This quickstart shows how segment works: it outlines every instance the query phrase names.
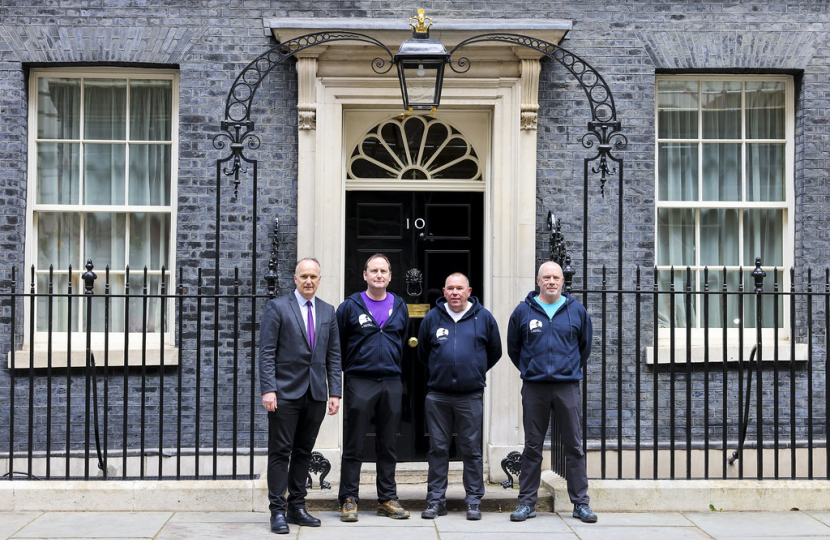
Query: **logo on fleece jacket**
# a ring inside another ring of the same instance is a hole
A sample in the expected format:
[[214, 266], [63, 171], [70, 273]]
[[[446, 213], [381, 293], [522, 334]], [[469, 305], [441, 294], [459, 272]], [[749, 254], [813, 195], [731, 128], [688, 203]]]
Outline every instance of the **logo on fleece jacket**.
[[374, 326], [374, 325], [371, 319], [368, 315], [364, 314], [360, 314], [358, 318], [358, 322], [362, 328], [370, 327]]
[[531, 319], [529, 323], [529, 329], [530, 333], [538, 333], [542, 332], [542, 323], [540, 320], [536, 319]]
[[448, 339], [448, 330], [445, 328], [438, 328], [435, 335], [436, 335], [436, 339], [440, 341], [443, 341]]

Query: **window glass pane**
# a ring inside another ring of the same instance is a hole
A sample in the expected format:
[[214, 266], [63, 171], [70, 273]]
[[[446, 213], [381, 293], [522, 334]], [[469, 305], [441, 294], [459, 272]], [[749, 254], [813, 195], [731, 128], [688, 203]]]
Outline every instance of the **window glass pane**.
[[695, 265], [695, 232], [694, 211], [689, 209], [658, 209], [658, 265], [665, 266], [673, 265], [678, 266]]
[[[148, 295], [161, 295], [161, 275], [147, 275], [147, 284], [146, 297], [144, 287], [145, 283], [144, 274], [130, 273], [130, 292], [129, 303], [130, 309], [129, 332], [141, 332], [146, 321], [147, 332], [162, 332], [161, 316], [162, 298], [152, 298]], [[164, 330], [170, 326], [165, 312]], [[165, 278], [166, 286], [169, 290], [169, 272]], [[165, 307], [169, 307], [168, 303]]]
[[744, 266], [755, 267], [755, 257], [761, 257], [762, 266], [783, 266], [783, 211], [779, 209], [751, 209], [744, 211]]
[[113, 79], [85, 79], [84, 84], [84, 135], [85, 139], [102, 140], [124, 140], [126, 136], [126, 110], [127, 106], [126, 91], [126, 81]]
[[[783, 295], [764, 294], [761, 303], [762, 328], [773, 328], [776, 324], [775, 304], [777, 304], [777, 326], [782, 329], [787, 316], [783, 310]], [[744, 298], [744, 316], [747, 328], [757, 328], [756, 294], [746, 294]], [[764, 291], [768, 293], [774, 291], [772, 272], [768, 271], [764, 281]], [[754, 291], [754, 279], [751, 272], [745, 272], [744, 281], [746, 291]], [[773, 352], [770, 348], [763, 351], [764, 359], [769, 361], [773, 356]], [[778, 282], [783, 284], [783, 271], [778, 271]]]
[[168, 80], [130, 80], [130, 140], [165, 141], [171, 141], [172, 111], [172, 82]]
[[90, 213], [85, 215], [85, 259], [92, 259], [96, 269], [103, 270], [108, 266], [112, 270], [124, 270], [125, 262], [126, 216], [122, 214], [96, 213]]
[[746, 137], [752, 139], [785, 139], [785, 83], [780, 81], [776, 82], [765, 81], [767, 82], [746, 82], [746, 124], [747, 128]]
[[79, 266], [80, 219], [80, 215], [76, 213], [65, 213], [37, 212], [34, 217], [37, 224], [38, 244], [37, 269], [47, 270], [51, 264], [55, 269], [66, 270], [72, 264], [76, 270]]
[[700, 209], [701, 228], [700, 237], [700, 266], [736, 266], [740, 264], [739, 251], [739, 232], [738, 209]]
[[722, 328], [724, 317], [728, 328], [738, 327], [740, 322], [738, 306], [741, 298], [736, 293], [739, 289], [740, 272], [736, 271], [726, 271], [726, 280], [727, 292], [723, 292], [724, 276], [722, 269], [709, 268], [709, 273], [701, 272], [705, 277], [701, 280], [702, 285], [708, 283], [708, 292], [705, 308], [703, 295], [700, 295], [701, 301], [701, 312], [706, 314], [701, 323], [701, 327], [708, 328]]
[[703, 138], [710, 139], [741, 139], [741, 83], [737, 81], [702, 81], [702, 126]]
[[38, 86], [37, 137], [41, 139], [78, 139], [80, 135], [80, 79], [46, 78], [39, 78]]
[[160, 270], [162, 266], [169, 270], [169, 263], [168, 259], [170, 232], [170, 218], [169, 214], [153, 213], [136, 213], [130, 215], [130, 234], [129, 263], [131, 270], [137, 270], [142, 269], [146, 266], [149, 270]]
[[130, 144], [130, 188], [129, 205], [143, 205], [166, 206], [170, 205], [171, 149], [170, 145], [162, 145]]
[[712, 201], [737, 201], [742, 199], [740, 189], [741, 183], [741, 161], [740, 157], [741, 145], [737, 143], [721, 143], [719, 144], [703, 144], [702, 149], [703, 171], [702, 182], [703, 200]]
[[79, 181], [80, 161], [79, 157], [80, 145], [75, 143], [37, 143], [37, 150], [38, 154], [36, 203], [41, 204], [77, 204], [79, 200]]
[[[106, 319], [103, 315], [108, 306], [109, 332], [124, 332], [124, 298], [115, 296], [124, 294], [124, 275], [110, 273], [109, 284], [109, 298], [106, 297], [106, 272], [97, 269], [98, 279], [95, 280], [93, 288], [93, 312], [100, 316], [93, 316], [91, 321], [92, 332], [104, 332]], [[82, 323], [82, 330], [86, 330], [86, 322], [85, 317]], [[85, 298], [81, 309], [86, 309]]]
[[695, 328], [696, 322], [696, 295], [689, 293], [695, 291], [696, 272], [684, 270], [662, 271], [658, 271], [658, 291], [670, 291], [673, 284], [675, 293], [660, 294], [658, 300], [658, 324], [660, 328], [685, 328], [687, 324]]
[[765, 144], [746, 144], [747, 176], [747, 201], [785, 201], [785, 144]]
[[84, 203], [105, 205], [116, 204], [123, 205], [125, 201], [125, 159], [126, 147], [122, 145], [100, 144], [85, 144], [84, 149]]
[[665, 139], [698, 139], [698, 85], [696, 81], [663, 80], [658, 82], [657, 92], [658, 108], [658, 138]]
[[666, 201], [698, 201], [698, 143], [660, 143], [658, 147], [658, 192], [659, 200]]
[[[52, 281], [52, 294], [57, 295], [52, 297], [38, 297], [36, 301], [36, 329], [40, 332], [49, 332], [50, 309], [51, 305], [52, 332], [78, 331], [78, 313], [77, 308], [79, 299], [73, 296], [71, 306], [69, 297], [59, 295], [67, 295], [69, 281], [68, 274], [53, 274]], [[37, 273], [37, 293], [49, 293], [49, 274]], [[84, 293], [79, 287], [80, 280], [78, 273], [73, 272], [73, 295]]]

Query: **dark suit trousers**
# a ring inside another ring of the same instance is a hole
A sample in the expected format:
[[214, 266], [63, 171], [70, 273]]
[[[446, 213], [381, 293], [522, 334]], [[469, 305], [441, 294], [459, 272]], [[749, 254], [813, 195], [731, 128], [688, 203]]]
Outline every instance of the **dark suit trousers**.
[[[327, 408], [327, 402], [312, 400], [310, 390], [302, 398], [293, 400], [278, 400], [276, 411], [268, 413], [269, 425], [268, 485], [269, 493], [269, 508], [272, 514], [285, 513], [286, 509], [304, 508], [307, 491], [306, 484], [311, 453]], [[286, 490], [289, 494], [287, 501], [285, 496]]]
[[400, 422], [402, 403], [402, 383], [400, 379], [379, 381], [347, 376], [344, 394], [344, 443], [341, 464], [341, 475], [339, 497], [341, 505], [349, 495], [359, 500], [360, 471], [363, 459], [363, 452], [367, 429], [373, 417], [376, 430], [376, 484], [379, 503], [397, 498], [395, 472], [397, 460], [396, 449], [396, 434]]
[[520, 488], [518, 499], [519, 504], [532, 506], [536, 504], [541, 474], [542, 452], [552, 409], [561, 431], [566, 464], [566, 473], [568, 493], [572, 503], [589, 504], [587, 492], [588, 484], [586, 468], [586, 459], [581, 440], [581, 395], [579, 382], [545, 383], [524, 382], [522, 389], [523, 423], [525, 434], [525, 443], [519, 482]]

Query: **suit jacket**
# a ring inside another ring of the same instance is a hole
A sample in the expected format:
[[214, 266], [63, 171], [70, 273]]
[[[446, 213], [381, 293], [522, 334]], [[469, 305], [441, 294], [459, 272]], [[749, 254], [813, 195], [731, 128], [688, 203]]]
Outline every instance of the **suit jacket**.
[[306, 327], [294, 291], [286, 295], [269, 301], [264, 308], [260, 327], [259, 370], [261, 394], [275, 390], [278, 399], [300, 399], [310, 387], [313, 400], [326, 401], [329, 395], [341, 397], [341, 357], [338, 327], [333, 306], [316, 298], [315, 339], [313, 354], [308, 343]]

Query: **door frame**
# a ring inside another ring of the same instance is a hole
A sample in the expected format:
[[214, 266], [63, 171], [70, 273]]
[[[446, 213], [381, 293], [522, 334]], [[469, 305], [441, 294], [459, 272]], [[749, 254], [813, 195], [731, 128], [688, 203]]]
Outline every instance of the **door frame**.
[[[484, 186], [485, 195], [484, 282], [481, 286], [488, 301], [485, 305], [497, 319], [504, 342], [509, 317], [518, 302], [534, 287], [536, 226], [536, 130], [521, 129], [522, 77], [450, 79], [445, 81], [441, 108], [446, 111], [485, 110], [492, 118]], [[400, 90], [396, 80], [391, 78], [319, 77], [314, 81], [316, 98], [316, 129], [298, 131], [298, 180], [297, 241], [298, 257], [316, 256], [321, 262], [323, 280], [319, 292], [321, 298], [335, 305], [342, 301], [344, 288], [342, 270], [344, 262], [345, 240], [342, 224], [345, 217], [345, 164], [346, 158], [344, 114], [353, 109], [400, 111]], [[485, 393], [484, 450], [485, 470], [491, 480], [506, 478], [498, 465], [509, 452], [522, 449], [520, 376], [505, 355], [501, 362], [490, 372]], [[326, 418], [317, 441], [318, 450], [339, 466], [339, 454], [342, 438], [342, 422], [339, 416]]]

